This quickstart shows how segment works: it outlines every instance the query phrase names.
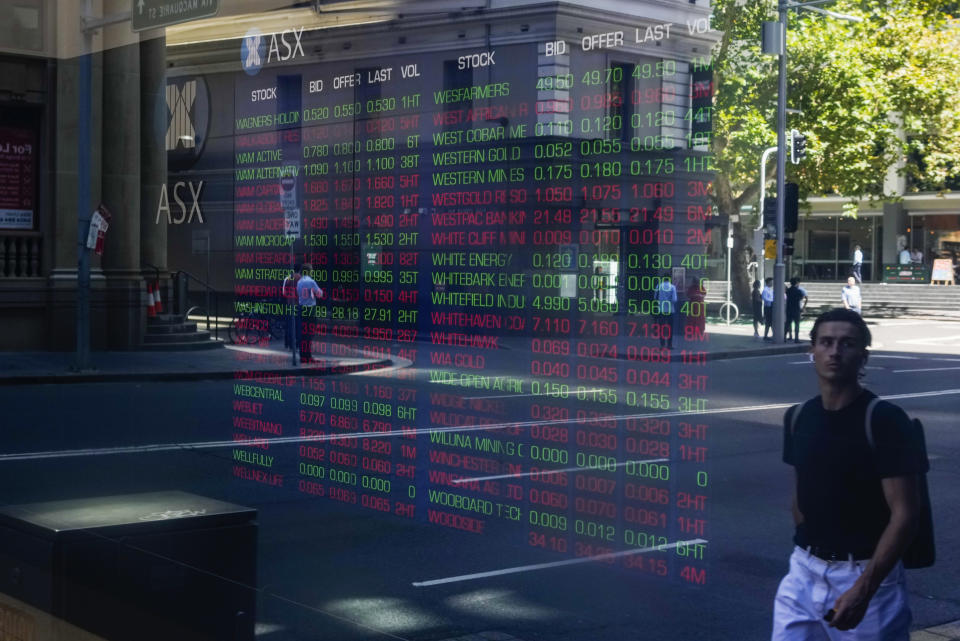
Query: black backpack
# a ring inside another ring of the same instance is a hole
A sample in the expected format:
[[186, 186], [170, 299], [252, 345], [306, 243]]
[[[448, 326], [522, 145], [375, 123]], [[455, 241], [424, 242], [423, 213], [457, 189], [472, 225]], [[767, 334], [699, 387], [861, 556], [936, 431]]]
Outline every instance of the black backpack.
[[[921, 510], [916, 535], [903, 554], [902, 559], [905, 569], [916, 569], [929, 567], [935, 564], [935, 545], [932, 515], [932, 508], [930, 499], [926, 473], [921, 473], [919, 477], [921, 500]], [[875, 449], [872, 425], [872, 415], [876, 405], [881, 399], [875, 397], [869, 402], [865, 416], [865, 434], [872, 451]], [[927, 458], [925, 439], [922, 423], [915, 417], [912, 421], [917, 430], [924, 459]], [[805, 404], [796, 406], [791, 416], [790, 431], [792, 437], [798, 418]]]

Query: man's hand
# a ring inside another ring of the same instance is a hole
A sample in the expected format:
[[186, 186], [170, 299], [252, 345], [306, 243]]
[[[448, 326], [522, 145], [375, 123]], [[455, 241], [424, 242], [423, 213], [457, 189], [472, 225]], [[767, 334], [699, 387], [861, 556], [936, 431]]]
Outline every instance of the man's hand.
[[858, 580], [852, 587], [838, 598], [833, 607], [835, 614], [829, 622], [830, 626], [842, 630], [849, 630], [857, 626], [865, 616], [870, 600], [873, 596], [865, 585]]

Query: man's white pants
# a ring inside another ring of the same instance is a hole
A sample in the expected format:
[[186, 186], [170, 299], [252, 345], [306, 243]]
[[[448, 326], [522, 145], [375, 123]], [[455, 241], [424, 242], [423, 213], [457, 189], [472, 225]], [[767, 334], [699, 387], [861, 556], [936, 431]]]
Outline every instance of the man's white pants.
[[871, 601], [864, 619], [853, 630], [843, 631], [829, 626], [822, 618], [833, 606], [837, 598], [849, 589], [864, 571], [868, 561], [825, 561], [796, 546], [790, 558], [790, 572], [781, 582], [775, 599], [772, 641], [908, 641], [910, 624], [912, 619], [908, 606], [904, 567], [899, 562], [883, 582]]

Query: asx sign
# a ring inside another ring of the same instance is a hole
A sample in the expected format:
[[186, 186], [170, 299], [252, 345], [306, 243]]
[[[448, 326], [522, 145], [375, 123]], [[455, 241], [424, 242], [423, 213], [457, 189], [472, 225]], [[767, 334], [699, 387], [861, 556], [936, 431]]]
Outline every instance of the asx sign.
[[200, 76], [167, 78], [164, 95], [166, 108], [165, 131], [165, 148], [167, 152], [168, 168], [172, 171], [186, 170], [193, 166], [201, 154], [206, 141], [210, 122], [210, 100], [206, 81]]
[[241, 63], [244, 70], [248, 75], [256, 75], [264, 64], [268, 64], [275, 61], [280, 62], [306, 56], [301, 41], [304, 28], [292, 29], [285, 29], [280, 32], [265, 34], [255, 27], [247, 31], [241, 42]]

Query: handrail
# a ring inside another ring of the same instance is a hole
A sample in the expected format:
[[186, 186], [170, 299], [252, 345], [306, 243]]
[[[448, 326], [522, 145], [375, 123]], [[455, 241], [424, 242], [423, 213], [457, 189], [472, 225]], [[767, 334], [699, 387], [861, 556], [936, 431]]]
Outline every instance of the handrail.
[[[204, 281], [198, 278], [192, 274], [184, 270], [178, 270], [173, 274], [176, 277], [182, 274], [188, 278], [188, 282], [192, 280], [198, 283], [206, 290], [207, 298], [205, 307], [206, 315], [206, 326], [208, 332], [211, 326], [210, 319], [210, 295], [212, 291], [214, 299], [214, 304], [219, 310], [218, 298], [218, 294], [217, 290]], [[214, 338], [219, 340], [219, 321], [214, 327]]]
[[141, 266], [145, 266], [151, 268], [155, 270], [155, 281], [159, 283], [160, 277], [160, 268], [154, 265], [145, 262], [141, 262]]

